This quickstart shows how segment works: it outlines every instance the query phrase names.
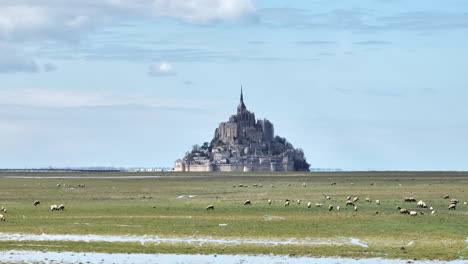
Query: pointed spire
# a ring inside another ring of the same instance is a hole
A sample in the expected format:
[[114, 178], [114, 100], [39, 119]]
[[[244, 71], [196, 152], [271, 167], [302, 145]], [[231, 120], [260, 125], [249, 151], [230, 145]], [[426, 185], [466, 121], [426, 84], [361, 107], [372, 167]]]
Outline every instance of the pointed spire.
[[243, 100], [243, 89], [241, 84], [241, 87], [240, 102], [238, 108], [238, 112], [243, 112], [241, 111], [246, 110], [246, 107]]

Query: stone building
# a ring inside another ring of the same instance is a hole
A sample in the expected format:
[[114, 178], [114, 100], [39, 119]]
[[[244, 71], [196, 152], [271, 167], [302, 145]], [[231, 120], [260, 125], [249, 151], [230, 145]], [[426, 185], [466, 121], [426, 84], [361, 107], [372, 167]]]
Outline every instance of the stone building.
[[285, 139], [278, 136], [274, 137], [274, 127], [272, 123], [266, 119], [256, 119], [255, 114], [247, 110], [243, 98], [243, 93], [241, 88], [240, 102], [237, 108], [237, 113], [231, 116], [227, 122], [222, 122], [215, 131], [213, 139], [210, 143], [206, 142], [199, 148], [196, 144], [191, 152], [186, 153], [185, 157], [175, 161], [174, 171], [188, 171], [197, 172], [218, 171], [234, 172], [247, 171], [308, 171], [310, 166], [306, 161], [302, 149], [296, 149], [289, 143]]

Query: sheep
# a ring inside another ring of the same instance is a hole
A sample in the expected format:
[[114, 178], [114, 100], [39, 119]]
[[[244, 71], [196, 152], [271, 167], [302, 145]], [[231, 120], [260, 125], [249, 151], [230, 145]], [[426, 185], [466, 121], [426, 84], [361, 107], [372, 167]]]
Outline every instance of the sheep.
[[323, 207], [323, 204], [318, 203], [317, 202], [315, 206], [321, 208]]
[[332, 198], [329, 196], [325, 196], [325, 199], [330, 200]]
[[290, 205], [290, 201], [288, 200], [286, 200], [284, 206], [289, 206]]
[[40, 205], [40, 201], [39, 200], [35, 200], [37, 201], [34, 201], [33, 205], [35, 206]]
[[458, 204], [459, 202], [460, 201], [456, 199], [452, 199], [451, 202], [451, 204]]
[[411, 216], [417, 216], [417, 212], [415, 211], [410, 211], [409, 214]]
[[270, 199], [268, 199], [267, 203], [268, 201], [268, 205], [269, 203], [271, 206], [272, 200]]
[[246, 200], [243, 204], [244, 205], [251, 205], [251, 201], [250, 200]]
[[366, 202], [370, 202], [368, 203], [372, 202], [370, 198], [368, 197], [365, 198]]
[[2, 207], [0, 210], [1, 212], [2, 210], [5, 214], [7, 212], [7, 208]]
[[347, 200], [351, 200], [351, 196], [347, 196]]
[[61, 187], [61, 184], [57, 184], [57, 187]]
[[5, 217], [3, 216], [5, 215], [0, 214], [0, 222], [2, 222], [6, 221]]
[[435, 209], [432, 207], [430, 207], [429, 210], [432, 211]]
[[400, 214], [409, 214], [410, 213], [407, 209], [401, 208], [399, 210]]
[[456, 204], [450, 204], [448, 208], [450, 210], [456, 210]]
[[353, 202], [356, 202], [360, 199], [358, 197], [354, 197], [353, 200]]
[[307, 186], [306, 183], [302, 183], [302, 187], [306, 187]]
[[340, 206], [336, 206], [336, 210], [339, 211], [340, 211]]
[[427, 207], [426, 203], [421, 200], [418, 202], [417, 203], [417, 207], [422, 208], [427, 208]]
[[412, 197], [405, 197], [404, 200], [404, 202], [416, 202], [416, 199]]
[[442, 198], [447, 199], [451, 198], [450, 197], [449, 195], [446, 195]]
[[462, 204], [467, 205], [467, 202], [466, 201]]
[[311, 202], [308, 202], [307, 205], [308, 208], [311, 208], [312, 204]]
[[287, 186], [291, 186], [290, 182], [289, 184], [288, 182]]
[[336, 182], [333, 182], [329, 185], [336, 185]]
[[51, 205], [50, 207], [50, 211], [54, 211], [58, 210], [58, 206], [56, 205]]
[[206, 208], [206, 210], [214, 210], [214, 205], [208, 205]]
[[347, 200], [349, 201], [346, 201], [346, 206], [355, 206], [355, 204], [351, 201]]
[[64, 210], [64, 206], [65, 205], [61, 204], [57, 207], [57, 210], [62, 210], [63, 211]]
[[431, 213], [433, 215], [435, 215], [435, 210], [432, 210]]
[[301, 200], [299, 199], [300, 200], [296, 200], [297, 204], [301, 204]]
[[356, 206], [354, 206], [354, 211], [358, 211], [358, 207]]
[[380, 205], [380, 200], [377, 200], [375, 201], [377, 205]]
[[262, 188], [264, 186], [261, 184], [259, 184], [258, 187]]
[[333, 205], [329, 205], [328, 210], [328, 211], [332, 211], [333, 209]]

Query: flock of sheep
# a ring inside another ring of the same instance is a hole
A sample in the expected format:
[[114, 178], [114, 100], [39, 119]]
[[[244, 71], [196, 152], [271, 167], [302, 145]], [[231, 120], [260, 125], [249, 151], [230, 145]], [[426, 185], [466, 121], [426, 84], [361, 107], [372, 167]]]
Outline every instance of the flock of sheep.
[[[426, 203], [422, 200], [418, 201], [413, 197], [406, 197], [402, 200], [405, 202], [417, 202], [416, 206], [419, 208], [427, 208], [430, 210], [432, 215], [436, 214], [435, 213], [435, 209], [432, 207], [428, 207]], [[348, 196], [345, 202], [345, 207], [351, 206], [354, 211], [358, 211], [358, 207], [356, 204], [359, 200], [358, 196], [353, 197]], [[398, 206], [397, 208], [401, 214], [407, 214], [411, 216], [417, 216], [418, 212], [413, 210], [409, 210]], [[448, 207], [449, 210], [456, 210], [457, 205], [460, 200], [452, 199]], [[328, 207], [328, 211], [332, 211], [334, 208], [339, 212], [341, 208], [339, 205], [335, 207], [335, 206], [330, 204]], [[283, 201], [285, 208], [291, 204], [291, 200], [287, 199]], [[249, 185], [241, 184], [233, 185], [233, 187], [240, 187], [245, 188]], [[214, 210], [215, 206], [211, 204], [206, 207], [206, 210]], [[242, 205], [252, 205], [252, 202], [249, 200], [245, 200]], [[315, 207], [323, 208], [323, 203], [316, 203]], [[365, 201], [372, 204], [372, 201], [369, 197], [365, 197]], [[307, 202], [307, 208], [311, 208], [313, 204], [311, 202]], [[379, 199], [375, 200], [376, 205], [380, 206], [381, 202]], [[268, 198], [267, 204], [271, 205], [274, 201]], [[263, 187], [263, 184], [254, 184], [253, 187]], [[299, 205], [301, 204], [302, 200], [294, 200]], [[450, 195], [446, 195], [442, 198], [449, 199]], [[325, 196], [326, 201], [332, 198], [329, 196]], [[302, 183], [301, 187], [307, 187], [306, 183]], [[424, 211], [420, 211], [419, 214], [423, 215]], [[336, 183], [331, 183], [331, 185], [336, 185]], [[272, 183], [271, 187], [276, 187]], [[467, 201], [462, 204], [466, 205]], [[287, 186], [291, 186], [291, 184], [287, 184]], [[379, 212], [374, 212], [377, 214]]]

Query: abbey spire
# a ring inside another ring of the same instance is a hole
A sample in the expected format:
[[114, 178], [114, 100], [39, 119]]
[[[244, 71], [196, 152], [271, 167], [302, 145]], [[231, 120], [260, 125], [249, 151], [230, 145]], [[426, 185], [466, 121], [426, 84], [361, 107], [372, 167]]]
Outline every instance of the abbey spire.
[[240, 102], [238, 108], [237, 107], [238, 113], [243, 111], [246, 110], [246, 107], [243, 100], [243, 94], [242, 85], [241, 87]]

